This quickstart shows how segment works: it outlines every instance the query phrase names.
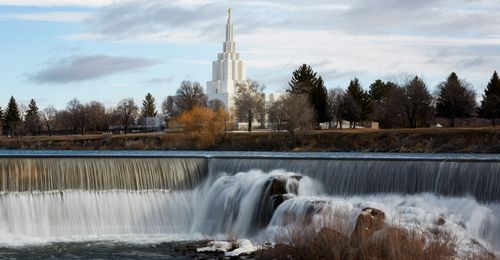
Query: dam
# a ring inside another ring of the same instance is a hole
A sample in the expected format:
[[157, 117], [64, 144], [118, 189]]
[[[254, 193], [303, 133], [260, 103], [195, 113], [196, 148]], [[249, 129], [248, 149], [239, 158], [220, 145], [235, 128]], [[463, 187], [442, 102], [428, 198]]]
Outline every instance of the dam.
[[42, 244], [105, 240], [133, 243], [139, 240], [146, 243], [171, 240], [194, 240], [230, 235], [260, 241], [267, 241], [273, 238], [279, 230], [292, 222], [307, 219], [314, 225], [329, 212], [341, 210], [353, 221], [364, 207], [374, 207], [385, 211], [389, 222], [418, 229], [434, 227], [437, 219], [445, 219], [445, 224], [440, 227], [455, 235], [467, 246], [468, 241], [476, 241], [493, 251], [500, 251], [500, 157], [493, 155], [442, 154], [289, 153], [215, 152], [183, 152], [43, 151], [0, 151], [0, 247], [17, 248]]

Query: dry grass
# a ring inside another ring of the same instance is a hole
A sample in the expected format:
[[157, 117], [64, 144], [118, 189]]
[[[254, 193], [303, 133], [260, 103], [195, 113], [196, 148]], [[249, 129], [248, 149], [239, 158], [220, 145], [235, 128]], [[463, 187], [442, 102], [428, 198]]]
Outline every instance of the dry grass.
[[[354, 242], [348, 235], [348, 227], [346, 219], [335, 221], [323, 228], [319, 232], [309, 225], [297, 225], [287, 229], [281, 235], [277, 237], [275, 247], [257, 252], [256, 259], [275, 259], [279, 260], [306, 259], [316, 259], [369, 260], [376, 259], [407, 260], [459, 259], [457, 255], [457, 239], [450, 234], [441, 232], [435, 233], [423, 231], [411, 231], [397, 225], [387, 226], [383, 229], [376, 232], [367, 240], [360, 243]], [[460, 259], [496, 259], [492, 253], [483, 250], [482, 252], [472, 252], [466, 256], [462, 255]]]
[[288, 234], [288, 238], [279, 240], [274, 248], [262, 251], [258, 255], [258, 259], [347, 259], [392, 259], [396, 260], [405, 259], [425, 260], [426, 259], [452, 259], [456, 257], [455, 242], [453, 239], [448, 240], [444, 238], [437, 240], [427, 241], [424, 234], [416, 232], [411, 232], [400, 227], [393, 227], [387, 228], [378, 232], [370, 239], [358, 245], [354, 245], [347, 235], [330, 228], [324, 228], [318, 233], [308, 228], [301, 227], [295, 229]]
[[[430, 128], [377, 130], [365, 129], [321, 130], [308, 132], [298, 140], [294, 151], [353, 151], [376, 152], [463, 152], [500, 153], [500, 128], [485, 127], [487, 128]], [[207, 149], [216, 150], [289, 151], [289, 135], [284, 132], [277, 133], [273, 132], [230, 132], [219, 142], [214, 146], [201, 146], [193, 144], [194, 138], [186, 138], [186, 135], [180, 132], [164, 132], [121, 135], [91, 135], [18, 137], [10, 138], [0, 136], [0, 148], [17, 149], [122, 149], [156, 150], [160, 149], [179, 150]]]

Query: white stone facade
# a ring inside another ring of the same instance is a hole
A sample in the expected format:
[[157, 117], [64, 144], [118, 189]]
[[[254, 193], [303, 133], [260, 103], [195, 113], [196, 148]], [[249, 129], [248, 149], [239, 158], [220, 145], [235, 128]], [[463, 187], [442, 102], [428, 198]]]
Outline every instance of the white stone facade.
[[236, 88], [237, 84], [244, 83], [247, 81], [246, 70], [246, 65], [240, 58], [240, 54], [236, 52], [236, 44], [233, 37], [233, 25], [231, 15], [231, 9], [228, 12], [228, 18], [226, 28], [226, 38], [223, 44], [223, 52], [218, 54], [217, 60], [212, 63], [212, 81], [207, 82], [207, 92], [208, 100], [218, 99], [222, 101], [228, 111], [234, 111], [234, 98], [237, 91]]

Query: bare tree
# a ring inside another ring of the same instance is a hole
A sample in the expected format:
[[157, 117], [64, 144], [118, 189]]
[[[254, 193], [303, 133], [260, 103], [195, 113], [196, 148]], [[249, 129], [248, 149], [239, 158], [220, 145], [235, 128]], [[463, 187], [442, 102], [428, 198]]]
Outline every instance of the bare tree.
[[268, 117], [270, 128], [279, 132], [281, 130], [285, 129], [285, 125], [287, 117], [285, 113], [284, 103], [283, 99], [278, 99], [278, 100], [274, 102], [269, 106], [268, 111]]
[[171, 119], [172, 120], [180, 114], [179, 109], [176, 104], [175, 97], [173, 96], [169, 96], [163, 101], [162, 106], [162, 114], [164, 118], [166, 124], [168, 128], [168, 124]]
[[52, 130], [54, 129], [55, 125], [57, 110], [52, 105], [48, 105], [42, 112], [42, 119], [43, 123], [47, 129], [49, 136], [53, 135], [52, 134]]
[[115, 112], [121, 123], [124, 129], [124, 133], [126, 134], [128, 130], [129, 127], [134, 124], [138, 114], [138, 107], [135, 103], [133, 99], [134, 98], [128, 98], [121, 100], [116, 108]]
[[342, 111], [344, 103], [344, 97], [346, 94], [344, 90], [340, 88], [334, 88], [336, 89], [331, 89], [328, 91], [328, 95], [327, 108], [329, 114], [329, 118], [331, 118], [330, 122], [330, 128], [331, 126], [331, 121], [335, 122], [335, 126], [341, 128], [342, 128]]
[[306, 130], [311, 129], [314, 124], [315, 120], [314, 121], [315, 112], [313, 108], [309, 102], [308, 96], [303, 94], [296, 94], [290, 93], [282, 97], [283, 107], [283, 113], [285, 116], [285, 122], [284, 127], [289, 133], [291, 137], [291, 145], [295, 147], [296, 141], [296, 136], [301, 133], [304, 133]]
[[218, 111], [221, 108], [225, 110], [227, 109], [222, 101], [218, 99], [213, 99], [208, 102], [208, 107], [214, 111]]
[[68, 131], [71, 129], [72, 129], [72, 116], [70, 112], [66, 110], [64, 110], [56, 112], [54, 123], [55, 128], [63, 130]]
[[200, 83], [196, 82], [187, 81], [183, 81], [180, 85], [179, 89], [177, 90], [175, 99], [175, 103], [178, 109], [179, 114], [186, 111], [190, 110], [196, 106], [207, 106], [207, 98]]
[[70, 114], [71, 116], [71, 123], [72, 127], [75, 133], [78, 129], [83, 136], [85, 128], [87, 121], [87, 116], [85, 113], [85, 108], [77, 98], [75, 98], [68, 102], [66, 109]]
[[98, 131], [103, 130], [107, 128], [107, 117], [105, 105], [97, 101], [92, 101], [85, 105], [85, 107], [88, 123], [88, 129], [95, 132]]
[[251, 132], [252, 126], [253, 121], [258, 119], [263, 120], [260, 116], [265, 109], [265, 105], [263, 96], [263, 92], [264, 86], [262, 86], [256, 81], [248, 81], [247, 83], [237, 84], [237, 92], [235, 98], [235, 102], [236, 114], [239, 121], [248, 123], [248, 131]]

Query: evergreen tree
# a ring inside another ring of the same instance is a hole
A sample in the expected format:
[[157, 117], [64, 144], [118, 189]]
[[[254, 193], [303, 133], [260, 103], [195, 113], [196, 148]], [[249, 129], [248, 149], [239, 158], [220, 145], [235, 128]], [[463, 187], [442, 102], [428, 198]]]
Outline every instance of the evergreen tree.
[[12, 95], [7, 106], [5, 113], [4, 120], [4, 129], [6, 130], [3, 132], [9, 135], [14, 135], [21, 121], [21, 117], [19, 109], [16, 101]]
[[[358, 104], [354, 98], [348, 93], [346, 93], [343, 97], [341, 111], [342, 118], [350, 122], [350, 128], [355, 128], [356, 126], [356, 122], [360, 120], [361, 112], [361, 110]], [[339, 123], [342, 124], [342, 122]]]
[[372, 100], [376, 101], [380, 101], [383, 99], [388, 97], [390, 93], [393, 88], [393, 83], [390, 82], [386, 83], [382, 80], [378, 79], [370, 85], [369, 95]]
[[35, 135], [38, 131], [40, 127], [40, 118], [39, 109], [34, 99], [31, 99], [31, 100], [28, 106], [28, 110], [26, 111], [25, 120], [25, 125], [30, 134]]
[[328, 93], [323, 80], [320, 75], [319, 78], [316, 73], [308, 64], [303, 64], [293, 72], [292, 78], [289, 84], [289, 89], [287, 89], [287, 92], [297, 95], [306, 94], [315, 111], [315, 116], [316, 124], [318, 127], [320, 123], [329, 121], [328, 106]]
[[324, 84], [323, 80], [320, 76], [311, 89], [309, 93], [309, 98], [310, 102], [313, 106], [315, 113], [316, 124], [319, 125], [319, 123], [325, 122], [329, 121], [329, 115], [327, 110], [328, 106], [328, 92]]
[[447, 80], [439, 84], [438, 89], [438, 96], [436, 106], [437, 116], [450, 119], [450, 127], [455, 127], [455, 118], [464, 118], [473, 117], [476, 105], [475, 94], [466, 81], [458, 78], [457, 74], [453, 72], [450, 75]]
[[416, 76], [404, 86], [404, 94], [405, 92], [404, 104], [405, 112], [410, 128], [415, 128], [420, 125], [426, 126], [430, 125], [430, 119], [432, 118], [433, 110], [432, 103], [433, 99], [427, 88], [425, 82], [417, 76]]
[[311, 90], [316, 84], [318, 79], [316, 74], [309, 65], [303, 64], [293, 72], [292, 80], [289, 83], [289, 89], [286, 91], [295, 94], [309, 94]]
[[355, 118], [359, 118], [359, 120], [368, 120], [370, 117], [373, 109], [369, 94], [364, 90], [360, 83], [358, 78], [353, 79], [355, 80], [351, 80], [347, 90], [347, 93], [353, 100], [357, 105], [359, 113], [359, 117], [352, 117]]
[[141, 113], [141, 117], [143, 118], [150, 117], [155, 117], [157, 116], [157, 112], [156, 108], [155, 99], [150, 93], [148, 93], [142, 103]]
[[400, 114], [397, 112], [402, 112], [401, 108], [394, 109], [394, 101], [396, 101], [394, 97], [398, 94], [398, 85], [390, 81], [386, 82], [379, 79], [370, 85], [369, 96], [372, 101], [372, 109], [373, 107], [372, 119], [378, 122], [381, 128], [388, 128], [393, 126], [395, 121], [400, 121]]
[[495, 119], [500, 118], [500, 79], [496, 71], [495, 71], [492, 77], [485, 90], [479, 111], [481, 117], [491, 119], [493, 127], [496, 125]]

